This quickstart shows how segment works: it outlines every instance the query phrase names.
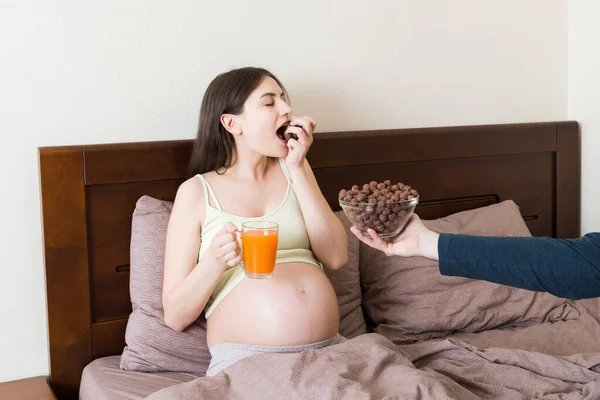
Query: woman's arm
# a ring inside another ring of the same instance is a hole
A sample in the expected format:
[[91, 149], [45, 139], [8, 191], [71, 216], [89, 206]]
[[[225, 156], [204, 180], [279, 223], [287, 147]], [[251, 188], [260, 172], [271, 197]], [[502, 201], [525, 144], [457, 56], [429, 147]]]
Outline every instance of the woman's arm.
[[200, 244], [200, 223], [204, 206], [204, 197], [201, 182], [190, 180], [181, 185], [177, 193], [168, 226], [165, 255], [163, 294], [163, 304], [165, 323], [175, 331], [182, 331], [199, 317], [215, 287], [228, 265], [237, 265], [239, 261], [239, 246], [235, 233], [237, 228], [229, 222], [213, 239], [210, 246], [198, 262], [198, 255]]
[[313, 141], [313, 131], [317, 124], [314, 120], [307, 116], [300, 118], [294, 117], [285, 134], [294, 133], [297, 139], [292, 138], [287, 141], [288, 153], [285, 160], [304, 218], [312, 249], [317, 259], [330, 269], [339, 269], [347, 263], [347, 249], [348, 245], [345, 230], [341, 222], [331, 210], [321, 192], [311, 167], [306, 159], [306, 155]]
[[301, 168], [290, 169], [290, 175], [304, 218], [312, 249], [317, 259], [330, 269], [339, 269], [347, 263], [347, 236], [341, 221], [335, 216], [321, 192], [313, 172], [306, 160]]

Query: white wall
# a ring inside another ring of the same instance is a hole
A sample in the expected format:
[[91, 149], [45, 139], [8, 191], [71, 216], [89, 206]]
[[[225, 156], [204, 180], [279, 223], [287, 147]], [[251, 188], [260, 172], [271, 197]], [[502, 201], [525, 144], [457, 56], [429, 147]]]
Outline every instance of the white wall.
[[581, 143], [582, 147], [582, 216], [581, 220], [582, 234], [592, 231], [600, 231], [600, 164], [597, 160], [600, 152], [600, 53], [598, 42], [600, 35], [600, 25], [597, 20], [600, 10], [600, 3], [596, 0], [573, 0], [569, 2], [568, 22], [569, 30], [568, 53], [568, 118], [580, 121], [582, 133]]
[[0, 226], [0, 322], [0, 381], [48, 373], [47, 331], [36, 146], [191, 138], [195, 134], [197, 115], [204, 88], [216, 74], [235, 66], [252, 65], [267, 67], [282, 79], [291, 94], [296, 111], [317, 118], [320, 131], [554, 120], [567, 118], [567, 8], [565, 0], [446, 1], [366, 0], [243, 1], [231, 2], [139, 0], [119, 1], [96, 0], [78, 1], [0, 0], [0, 129], [3, 139]]

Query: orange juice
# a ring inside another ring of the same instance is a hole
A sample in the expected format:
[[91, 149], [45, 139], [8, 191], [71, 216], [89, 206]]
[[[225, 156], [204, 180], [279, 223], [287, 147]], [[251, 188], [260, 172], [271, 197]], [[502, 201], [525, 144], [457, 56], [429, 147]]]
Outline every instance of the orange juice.
[[241, 232], [242, 243], [243, 263], [246, 274], [251, 277], [269, 277], [273, 271], [275, 266], [278, 242], [278, 232], [273, 230], [256, 228]]

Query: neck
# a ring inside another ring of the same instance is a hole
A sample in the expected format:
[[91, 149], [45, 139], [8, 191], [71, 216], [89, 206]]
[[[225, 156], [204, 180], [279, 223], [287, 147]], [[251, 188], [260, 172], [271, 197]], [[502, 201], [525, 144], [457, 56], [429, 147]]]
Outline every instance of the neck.
[[271, 163], [269, 157], [255, 153], [237, 152], [234, 156], [232, 165], [226, 173], [237, 178], [246, 180], [259, 181], [263, 180], [266, 175]]

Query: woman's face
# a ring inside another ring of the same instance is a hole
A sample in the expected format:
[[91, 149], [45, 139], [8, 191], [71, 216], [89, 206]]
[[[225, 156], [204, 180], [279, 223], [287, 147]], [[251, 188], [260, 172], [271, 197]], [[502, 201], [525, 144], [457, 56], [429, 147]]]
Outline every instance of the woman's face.
[[272, 157], [285, 157], [288, 151], [286, 140], [277, 134], [278, 130], [289, 123], [292, 110], [288, 104], [284, 93], [275, 80], [270, 77], [265, 77], [258, 87], [253, 91], [244, 104], [244, 112], [237, 117], [241, 133], [237, 138], [245, 147], [257, 153]]

